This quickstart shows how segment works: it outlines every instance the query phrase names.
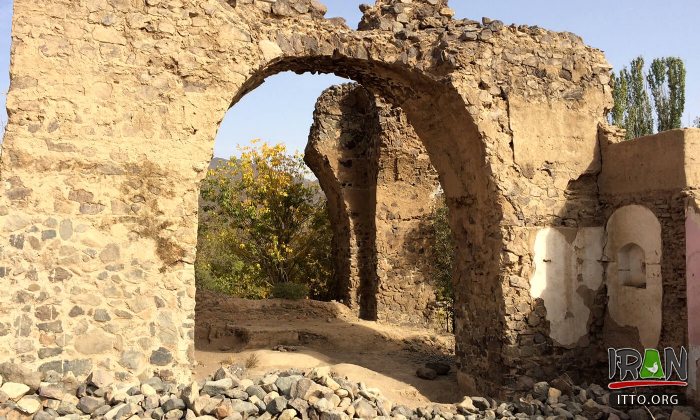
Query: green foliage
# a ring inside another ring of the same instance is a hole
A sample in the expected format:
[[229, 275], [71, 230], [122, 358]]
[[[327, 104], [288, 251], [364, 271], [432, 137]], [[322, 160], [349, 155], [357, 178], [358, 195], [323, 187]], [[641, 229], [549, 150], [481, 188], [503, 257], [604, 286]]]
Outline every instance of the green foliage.
[[[631, 139], [649, 135], [654, 133], [654, 119], [659, 132], [681, 127], [681, 119], [685, 105], [685, 83], [686, 71], [682, 60], [675, 57], [660, 58], [653, 60], [648, 73], [645, 74], [643, 57], [638, 57], [631, 62], [629, 69], [625, 67], [617, 74], [612, 74], [611, 83], [614, 105], [609, 116], [610, 123], [626, 129], [627, 133], [627, 139]], [[653, 107], [650, 98], [653, 98]]]
[[432, 260], [434, 265], [435, 285], [437, 290], [438, 300], [452, 303], [454, 300], [454, 293], [452, 280], [455, 257], [455, 251], [453, 235], [449, 223], [449, 212], [443, 195], [438, 201], [439, 205], [433, 210], [433, 223], [434, 243], [431, 250]]
[[271, 292], [271, 297], [276, 298], [282, 299], [299, 300], [307, 298], [309, 295], [310, 291], [308, 286], [303, 284], [287, 282], [282, 283], [278, 283], [273, 286]]
[[656, 114], [658, 132], [679, 128], [681, 127], [681, 120], [685, 105], [685, 82], [686, 72], [683, 61], [679, 58], [673, 57], [668, 57], [653, 60], [648, 74], [647, 79], [654, 103]]
[[241, 158], [231, 160], [211, 170], [202, 183], [201, 196], [204, 203], [200, 220], [198, 257], [196, 263], [197, 284], [241, 297], [256, 298], [267, 298], [277, 284], [292, 283], [307, 285], [307, 295], [316, 298], [329, 298], [333, 295], [335, 279], [331, 255], [332, 233], [327, 215], [325, 199], [317, 184], [306, 180], [309, 173], [300, 154], [288, 155], [283, 144], [270, 146], [255, 140], [251, 146], [241, 147]]
[[644, 74], [644, 60], [641, 56], [632, 61], [629, 72], [624, 68], [621, 76], [627, 78], [628, 88], [628, 109], [627, 118], [625, 126], [628, 138], [636, 138], [648, 135], [653, 134], [653, 118], [651, 106], [648, 93], [646, 89]]
[[262, 275], [255, 265], [245, 264], [231, 249], [231, 236], [235, 234], [233, 230], [214, 223], [210, 222], [200, 224], [197, 258], [195, 264], [195, 274], [196, 284], [201, 288], [248, 299], [259, 299], [266, 298], [269, 294], [270, 284]]
[[628, 92], [627, 77], [624, 77], [624, 73], [621, 72], [619, 77], [613, 73], [611, 81], [613, 98], [614, 98], [614, 105], [610, 115], [611, 117], [611, 123], [620, 127], [625, 127], [626, 112], [628, 107]]

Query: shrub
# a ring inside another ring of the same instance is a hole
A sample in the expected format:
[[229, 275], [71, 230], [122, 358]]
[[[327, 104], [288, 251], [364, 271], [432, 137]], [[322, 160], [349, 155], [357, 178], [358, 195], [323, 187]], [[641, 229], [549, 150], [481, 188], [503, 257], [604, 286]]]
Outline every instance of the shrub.
[[288, 282], [284, 282], [275, 284], [272, 288], [271, 295], [273, 298], [295, 300], [299, 300], [307, 298], [309, 295], [309, 288], [307, 285], [295, 283]]
[[335, 280], [331, 247], [332, 234], [326, 208], [326, 200], [318, 184], [308, 179], [310, 174], [300, 154], [288, 155], [283, 145], [272, 146], [254, 140], [253, 145], [240, 148], [241, 155], [211, 169], [202, 183], [200, 220], [196, 269], [196, 280], [199, 287], [247, 298], [269, 298], [274, 285], [281, 283], [303, 284], [307, 286], [303, 297], [329, 299], [333, 297]]
[[245, 363], [245, 368], [248, 369], [253, 369], [257, 368], [260, 364], [260, 359], [257, 353], [252, 353], [246, 358]]

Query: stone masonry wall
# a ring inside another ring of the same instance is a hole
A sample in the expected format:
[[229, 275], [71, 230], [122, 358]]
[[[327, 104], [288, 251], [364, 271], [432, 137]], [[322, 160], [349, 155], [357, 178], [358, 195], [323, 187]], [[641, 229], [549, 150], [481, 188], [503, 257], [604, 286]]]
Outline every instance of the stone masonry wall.
[[399, 324], [427, 326], [431, 324], [431, 312], [436, 299], [430, 271], [431, 215], [439, 182], [423, 146], [401, 110], [379, 100], [357, 84], [329, 88], [318, 100], [305, 159], [317, 176], [327, 195], [340, 195], [339, 199], [329, 199], [329, 210], [333, 220], [337, 266], [350, 266], [350, 279], [342, 282], [350, 287], [345, 292], [352, 308], [354, 302], [360, 302], [357, 309], [364, 317]]
[[[608, 64], [600, 51], [586, 46], [578, 36], [522, 25], [505, 26], [501, 21], [454, 19], [445, 2], [383, 0], [364, 8], [362, 29], [355, 32], [339, 21], [322, 19], [326, 8], [312, 0], [163, 1], [103, 0], [92, 2], [14, 0], [11, 82], [7, 103], [9, 117], [0, 160], [0, 228], [3, 232], [0, 259], [0, 358], [21, 361], [34, 368], [84, 373], [97, 365], [114, 370], [122, 379], [167, 369], [184, 380], [193, 362], [194, 286], [198, 185], [210, 160], [215, 132], [227, 109], [271, 75], [283, 71], [334, 73], [354, 80], [402, 110], [424, 146], [444, 188], [457, 245], [456, 292], [456, 347], [462, 387], [495, 391], [511, 384], [519, 374], [544, 375], [533, 368], [540, 364], [555, 365], [551, 347], [529, 341], [545, 324], [533, 329], [526, 321], [538, 304], [528, 288], [534, 255], [530, 239], [542, 227], [585, 225], [589, 217], [570, 208], [572, 188], [599, 170], [597, 130], [611, 104]], [[574, 354], [568, 348], [557, 348], [556, 355]]]
[[432, 222], [432, 213], [437, 205], [441, 189], [437, 174], [423, 144], [408, 121], [403, 111], [380, 100], [378, 108], [381, 131], [379, 138], [380, 153], [378, 163], [376, 227], [377, 232], [378, 318], [383, 321], [404, 325], [432, 326], [445, 329], [444, 319], [435, 319], [436, 300], [435, 287], [431, 266], [431, 247], [434, 241]]
[[[686, 225], [686, 218], [698, 185], [700, 169], [695, 159], [700, 145], [700, 130], [689, 129], [669, 131], [652, 136], [621, 142], [614, 136], [608, 136], [603, 144], [604, 164], [600, 182], [604, 216], [608, 218], [616, 211], [627, 206], [639, 205], [653, 213], [661, 227], [660, 272], [663, 297], [653, 304], [657, 306], [661, 324], [657, 340], [652, 346], [657, 348], [688, 346], [688, 295], [686, 285], [686, 242], [690, 240]], [[621, 345], [619, 333], [628, 346], [644, 347], [639, 342], [642, 325], [620, 325], [611, 315], [609, 308], [605, 321], [604, 345]], [[642, 241], [645, 227], [634, 223], [631, 227]], [[643, 315], [649, 318], [649, 313], [645, 310]], [[647, 264], [647, 277], [650, 270]], [[607, 255], [609, 259], [616, 255]]]
[[374, 320], [377, 316], [377, 255], [376, 244], [377, 162], [380, 151], [377, 140], [380, 129], [375, 102], [371, 94], [365, 90], [351, 85], [344, 85], [331, 88], [323, 93], [317, 102], [314, 114], [314, 120], [304, 158], [316, 176], [328, 200], [328, 208], [334, 235], [333, 245], [344, 302], [364, 318]]

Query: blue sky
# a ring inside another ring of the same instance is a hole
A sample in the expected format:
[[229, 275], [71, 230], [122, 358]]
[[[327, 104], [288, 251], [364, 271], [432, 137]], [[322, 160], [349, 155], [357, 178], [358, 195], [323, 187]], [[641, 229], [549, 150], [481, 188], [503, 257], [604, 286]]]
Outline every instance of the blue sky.
[[[581, 35], [587, 44], [604, 50], [609, 61], [617, 70], [641, 54], [649, 61], [653, 58], [664, 56], [679, 56], [684, 60], [687, 68], [686, 109], [683, 124], [689, 126], [693, 118], [700, 115], [700, 37], [697, 33], [697, 18], [700, 14], [700, 0], [669, 0], [662, 2], [655, 0], [589, 0], [585, 2], [553, 0], [451, 0], [450, 5], [456, 12], [457, 17], [477, 19], [486, 16], [509, 23], [537, 25], [548, 29], [573, 32]], [[229, 111], [220, 128], [215, 147], [215, 156], [227, 157], [234, 153], [236, 144], [246, 143], [253, 138], [261, 138], [271, 142], [285, 142], [291, 150], [305, 148], [315, 100], [324, 89], [333, 84], [346, 81], [331, 75], [299, 75], [286, 73], [271, 77], [260, 87], [247, 95]], [[6, 92], [9, 84], [8, 75], [11, 8], [12, 0], [0, 0], [0, 92]], [[358, 5], [372, 0], [322, 0], [329, 8], [328, 17], [339, 16], [345, 17], [351, 26], [355, 27], [360, 17]], [[0, 121], [5, 119], [4, 96], [0, 96]]]

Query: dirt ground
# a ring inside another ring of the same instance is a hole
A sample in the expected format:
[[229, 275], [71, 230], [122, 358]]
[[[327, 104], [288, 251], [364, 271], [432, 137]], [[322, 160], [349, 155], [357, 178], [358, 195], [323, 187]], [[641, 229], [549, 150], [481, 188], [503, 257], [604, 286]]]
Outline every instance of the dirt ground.
[[[202, 379], [211, 374], [221, 365], [244, 364], [252, 358], [257, 359], [257, 365], [249, 370], [249, 375], [258, 375], [272, 371], [294, 368], [302, 370], [322, 366], [331, 366], [336, 373], [380, 390], [384, 396], [394, 402], [413, 408], [431, 403], [452, 403], [462, 401], [457, 389], [454, 361], [454, 337], [450, 334], [438, 334], [433, 331], [388, 325], [357, 319], [345, 305], [333, 302], [268, 300], [256, 301], [230, 297], [202, 291], [197, 294], [196, 325], [196, 379]], [[446, 362], [453, 366], [451, 372], [432, 381], [420, 379], [415, 374], [417, 368], [430, 361]]]

